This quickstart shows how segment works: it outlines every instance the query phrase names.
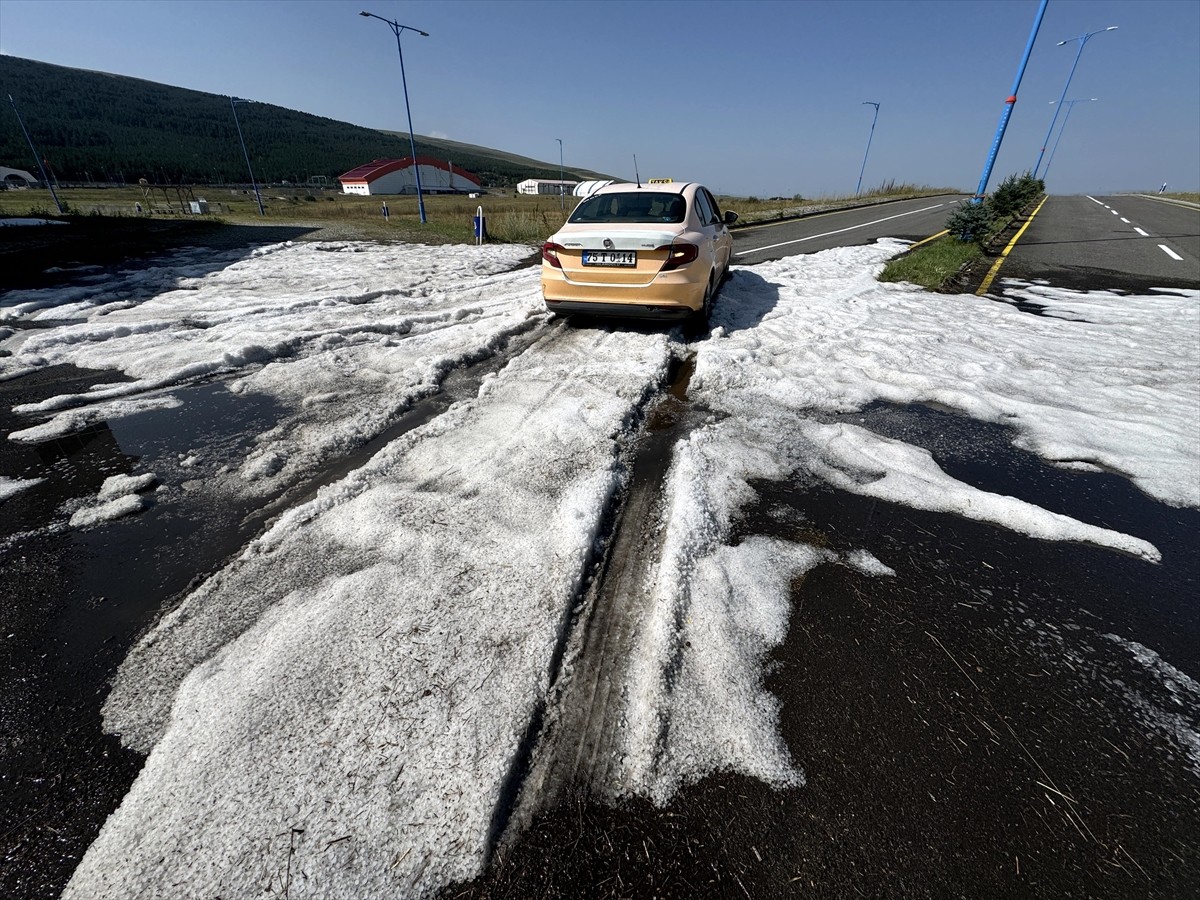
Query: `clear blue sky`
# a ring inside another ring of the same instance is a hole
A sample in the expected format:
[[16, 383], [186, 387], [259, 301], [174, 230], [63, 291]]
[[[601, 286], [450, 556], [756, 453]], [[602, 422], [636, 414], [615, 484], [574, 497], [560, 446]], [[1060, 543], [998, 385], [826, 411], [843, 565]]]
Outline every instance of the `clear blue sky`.
[[[703, 181], [720, 193], [744, 195], [816, 196], [854, 191], [874, 111], [864, 100], [882, 103], [863, 185], [890, 180], [975, 189], [1038, 6], [1037, 0], [690, 2], [488, 2], [404, 0], [0, 0], [0, 53], [124, 75], [219, 94], [232, 94], [369, 127], [407, 131], [394, 36], [385, 24], [356, 15], [361, 8], [431, 33], [403, 35], [414, 131], [489, 146], [557, 163], [560, 137], [568, 164], [631, 178], [635, 153], [642, 176]], [[1055, 194], [1158, 188], [1200, 190], [1200, 1], [1190, 0], [1050, 0], [990, 186], [1006, 174], [1032, 169], [1079, 44], [1054, 44], [1114, 24], [1120, 29], [1088, 40], [1067, 98], [1100, 98], [1075, 106], [1048, 177]]]

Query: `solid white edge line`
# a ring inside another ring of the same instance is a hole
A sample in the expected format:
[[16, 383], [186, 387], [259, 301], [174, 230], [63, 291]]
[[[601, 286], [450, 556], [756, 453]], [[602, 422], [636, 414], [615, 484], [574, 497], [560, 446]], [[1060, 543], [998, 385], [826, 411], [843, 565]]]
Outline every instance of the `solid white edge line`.
[[806, 241], [834, 235], [903, 217], [939, 208], [947, 204], [938, 204], [931, 206], [895, 215], [842, 229], [758, 248], [737, 252], [734, 257], [763, 252], [785, 246]]
[[1144, 237], [1149, 237], [1148, 233], [1139, 227], [1135, 227], [1135, 231], [1140, 235]]
[[1177, 261], [1182, 261], [1183, 257], [1180, 256], [1165, 244], [1158, 244], [1159, 248], [1165, 252], [1168, 256]]

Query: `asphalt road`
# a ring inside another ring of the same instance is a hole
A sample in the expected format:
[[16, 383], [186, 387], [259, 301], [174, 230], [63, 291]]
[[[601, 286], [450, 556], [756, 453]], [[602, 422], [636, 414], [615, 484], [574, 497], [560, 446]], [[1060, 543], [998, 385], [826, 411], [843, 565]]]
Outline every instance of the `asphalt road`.
[[1132, 195], [1112, 196], [1050, 196], [1010, 254], [1000, 272], [999, 278], [1042, 279], [1060, 287], [1084, 290], [1121, 290], [1140, 292], [1155, 287], [1200, 288], [1200, 208]]
[[942, 230], [946, 219], [964, 195], [941, 195], [830, 212], [779, 222], [736, 229], [734, 233], [734, 263], [742, 266], [781, 258], [798, 253], [810, 253], [841, 246], [869, 244], [884, 236], [918, 241]]

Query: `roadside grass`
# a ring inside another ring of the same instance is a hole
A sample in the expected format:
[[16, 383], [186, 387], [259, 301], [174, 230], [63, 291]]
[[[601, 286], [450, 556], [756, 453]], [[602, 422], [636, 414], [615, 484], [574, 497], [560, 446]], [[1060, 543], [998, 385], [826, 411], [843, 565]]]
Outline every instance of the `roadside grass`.
[[765, 198], [717, 195], [721, 208], [736, 211], [739, 216], [739, 224], [752, 224], [794, 217], [826, 209], [860, 205], [867, 205], [887, 200], [894, 200], [941, 194], [964, 193], [958, 188], [924, 186], [905, 183], [897, 184], [893, 179], [855, 195], [821, 195], [810, 199], [798, 194], [790, 198], [780, 197]]
[[888, 282], [910, 282], [932, 291], [946, 290], [959, 273], [967, 273], [974, 262], [987, 254], [989, 246], [1004, 234], [1012, 224], [1040, 198], [1044, 198], [1045, 183], [1027, 172], [1007, 176], [983, 202], [962, 201], [945, 222], [946, 234], [907, 251], [888, 261], [878, 280]]
[[878, 278], [882, 282], [907, 282], [935, 291], [952, 278], [965, 266], [984, 255], [980, 245], [973, 241], [963, 241], [952, 235], [945, 235], [907, 254], [891, 259]]
[[1178, 192], [1159, 195], [1163, 197], [1195, 203], [1200, 203], [1200, 193], [1190, 192]]

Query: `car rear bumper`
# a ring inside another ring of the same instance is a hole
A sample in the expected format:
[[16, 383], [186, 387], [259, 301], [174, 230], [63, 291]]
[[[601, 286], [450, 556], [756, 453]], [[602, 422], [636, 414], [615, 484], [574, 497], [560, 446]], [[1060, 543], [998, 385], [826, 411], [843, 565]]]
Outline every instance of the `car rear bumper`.
[[577, 283], [566, 278], [556, 269], [544, 266], [541, 281], [543, 296], [548, 310], [565, 312], [590, 312], [594, 314], [648, 317], [685, 317], [702, 309], [707, 284], [706, 280], [693, 281], [698, 275], [702, 280], [705, 274], [699, 269], [659, 274], [651, 284], [636, 285]]
[[667, 305], [623, 303], [612, 303], [592, 301], [570, 301], [545, 299], [546, 310], [561, 315], [572, 315], [577, 314], [619, 318], [658, 319], [664, 320], [685, 319], [695, 314], [696, 310], [689, 307], [676, 304]]

